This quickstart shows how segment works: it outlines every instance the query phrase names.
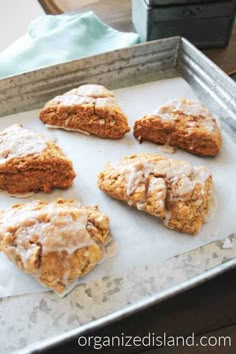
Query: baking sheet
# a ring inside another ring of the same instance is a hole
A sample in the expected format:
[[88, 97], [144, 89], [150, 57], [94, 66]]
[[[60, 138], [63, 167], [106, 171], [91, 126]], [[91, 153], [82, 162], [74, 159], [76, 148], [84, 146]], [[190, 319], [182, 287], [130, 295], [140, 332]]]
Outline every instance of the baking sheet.
[[[66, 191], [54, 190], [51, 194], [37, 193], [32, 197], [23, 200], [11, 197], [5, 192], [1, 190], [0, 208], [5, 208], [19, 202], [26, 202], [32, 199], [53, 200], [59, 197], [79, 199], [85, 205], [99, 204], [101, 210], [109, 215], [112, 236], [119, 246], [119, 251], [116, 255], [100, 265], [91, 273], [78, 281], [83, 282], [112, 274], [127, 272], [136, 266], [145, 265], [160, 262], [181, 253], [186, 252], [218, 239], [224, 238], [236, 230], [236, 210], [235, 205], [236, 185], [233, 181], [233, 177], [236, 173], [236, 145], [225, 133], [222, 150], [216, 158], [200, 158], [179, 150], [173, 155], [164, 153], [157, 145], [146, 142], [140, 145], [132, 135], [132, 131], [122, 139], [117, 141], [100, 139], [96, 137], [61, 130], [49, 129], [38, 119], [39, 110], [36, 110], [6, 117], [0, 119], [0, 126], [1, 130], [15, 123], [21, 123], [26, 128], [42, 133], [49, 138], [55, 139], [72, 161], [77, 175], [72, 188]], [[170, 158], [182, 159], [190, 162], [195, 165], [206, 165], [213, 173], [215, 189], [218, 202], [218, 206], [213, 220], [203, 226], [202, 230], [196, 237], [166, 229], [158, 219], [110, 198], [97, 188], [96, 183], [97, 175], [104, 167], [107, 162], [119, 159], [126, 155], [140, 152], [155, 152], [160, 153]], [[121, 89], [114, 91], [117, 100], [129, 118], [129, 123], [132, 129], [134, 120], [154, 110], [157, 106], [177, 97], [196, 98], [190, 86], [181, 78], [173, 78]], [[0, 253], [0, 296], [3, 297], [36, 292], [41, 292], [47, 290], [33, 279], [16, 268], [4, 255]]]

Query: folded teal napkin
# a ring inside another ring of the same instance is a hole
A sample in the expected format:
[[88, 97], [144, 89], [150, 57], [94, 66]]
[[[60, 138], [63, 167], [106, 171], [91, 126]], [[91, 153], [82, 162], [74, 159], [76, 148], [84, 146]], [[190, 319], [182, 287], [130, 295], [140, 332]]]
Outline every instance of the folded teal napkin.
[[87, 12], [83, 14], [67, 15], [45, 15], [34, 20], [31, 24], [28, 34], [21, 38], [0, 54], [0, 77], [4, 77], [20, 73], [29, 71], [47, 66], [64, 62], [79, 58], [96, 54], [133, 45], [139, 43], [139, 36], [135, 33], [123, 33], [116, 30], [101, 22], [97, 16], [92, 12]]

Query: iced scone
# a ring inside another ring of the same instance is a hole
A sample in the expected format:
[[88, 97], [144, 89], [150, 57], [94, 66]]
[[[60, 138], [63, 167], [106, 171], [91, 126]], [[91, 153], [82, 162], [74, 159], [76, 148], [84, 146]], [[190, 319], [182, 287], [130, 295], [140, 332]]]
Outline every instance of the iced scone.
[[39, 191], [49, 192], [54, 188], [60, 188], [65, 189], [71, 187], [75, 174], [71, 161], [66, 157], [61, 149], [53, 142], [48, 140], [42, 135], [23, 128], [20, 124], [15, 124], [0, 132], [0, 189], [6, 190], [11, 194], [24, 194]]
[[114, 98], [114, 94], [103, 86], [90, 84], [81, 86], [70, 91], [49, 101], [42, 110], [40, 114], [41, 121], [51, 128], [61, 128], [67, 130], [77, 131], [88, 135], [92, 134], [102, 138], [118, 139], [123, 137], [125, 133], [130, 131], [126, 115], [124, 114]]
[[211, 205], [213, 186], [211, 173], [206, 167], [193, 167], [188, 162], [169, 159], [157, 154], [145, 153], [128, 156], [117, 162], [109, 163], [104, 170], [98, 176], [98, 187], [112, 197], [126, 202], [128, 204], [157, 217], [161, 218], [166, 227], [190, 234], [197, 234], [200, 230], [203, 224], [207, 219]]
[[193, 101], [185, 99], [175, 99], [160, 107], [152, 114], [147, 115], [135, 122], [134, 127], [134, 136], [141, 142], [145, 140], [162, 145], [166, 144], [181, 148], [193, 154], [205, 156], [216, 156], [220, 150], [222, 143], [222, 137], [216, 119], [202, 103], [198, 101]]
[[31, 202], [26, 204], [19, 204], [0, 212], [0, 250], [5, 253], [7, 257], [23, 271], [30, 274], [39, 282], [43, 285], [59, 293], [62, 293], [69, 290], [77, 279], [83, 276], [92, 270], [102, 259], [105, 253], [105, 246], [110, 241], [109, 232], [109, 220], [107, 216], [100, 212], [97, 206], [93, 207], [86, 207], [75, 201], [59, 199], [57, 201], [49, 203], [37, 200]]

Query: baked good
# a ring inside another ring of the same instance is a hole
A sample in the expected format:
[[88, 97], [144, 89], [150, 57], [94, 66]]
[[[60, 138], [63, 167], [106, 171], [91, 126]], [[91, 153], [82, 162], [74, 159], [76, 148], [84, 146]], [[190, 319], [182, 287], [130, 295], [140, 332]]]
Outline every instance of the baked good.
[[193, 154], [205, 156], [215, 156], [220, 150], [222, 143], [222, 137], [216, 119], [201, 102], [184, 99], [175, 99], [160, 107], [152, 114], [147, 115], [135, 122], [134, 127], [134, 136], [141, 142], [144, 140], [159, 144], [167, 144], [181, 148]]
[[108, 163], [105, 169], [98, 176], [98, 187], [112, 197], [121, 200], [138, 209], [160, 218], [168, 228], [191, 234], [196, 234], [200, 231], [202, 224], [206, 221], [211, 203], [213, 186], [211, 173], [206, 167], [193, 167], [188, 162], [169, 159], [157, 154], [145, 153], [128, 156], [117, 162]]
[[112, 92], [108, 90], [103, 86], [99, 85], [83, 85], [68, 92], [49, 101], [42, 110], [40, 114], [40, 118], [42, 122], [53, 128], [60, 128], [68, 130], [77, 131], [86, 134], [92, 134], [102, 138], [118, 139], [123, 137], [125, 133], [130, 131], [127, 120], [127, 118], [118, 105]]
[[13, 194], [22, 194], [41, 190], [45, 192], [50, 192], [52, 188], [60, 188], [65, 189], [71, 187], [75, 174], [72, 164], [57, 145], [53, 142], [47, 140], [44, 136], [25, 129], [20, 124], [15, 124], [0, 132], [0, 189], [4, 189]]
[[48, 203], [43, 201], [36, 200], [26, 204], [19, 204], [0, 212], [0, 250], [5, 253], [7, 257], [23, 271], [30, 274], [39, 282], [45, 286], [59, 293], [62, 293], [69, 289], [78, 277], [82, 277], [93, 269], [100, 260], [104, 257], [105, 247], [109, 240], [109, 220], [107, 216], [100, 212], [97, 206], [93, 207], [86, 207], [73, 200], [67, 200], [59, 199], [56, 201]]

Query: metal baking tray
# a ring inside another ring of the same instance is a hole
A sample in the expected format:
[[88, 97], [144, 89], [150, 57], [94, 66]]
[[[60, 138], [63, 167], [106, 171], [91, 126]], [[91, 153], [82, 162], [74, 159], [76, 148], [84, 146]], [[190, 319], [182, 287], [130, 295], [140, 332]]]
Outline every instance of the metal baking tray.
[[[0, 353], [35, 353], [71, 338], [77, 338], [82, 334], [151, 306], [209, 279], [236, 266], [236, 233], [228, 236], [231, 247], [225, 249], [225, 240], [214, 242], [184, 254], [176, 256], [157, 265], [135, 268], [127, 274], [106, 277], [77, 287], [66, 297], [62, 299], [50, 292], [20, 296], [2, 299], [0, 307], [2, 319], [0, 317], [1, 344]], [[190, 85], [199, 98], [210, 107], [224, 112], [222, 124], [232, 138], [236, 140], [236, 84], [214, 64], [184, 38], [176, 37], [137, 45], [132, 47], [56, 65], [0, 80], [0, 116], [41, 107], [50, 98], [81, 84], [99, 82], [113, 89], [161, 79], [182, 76]]]

